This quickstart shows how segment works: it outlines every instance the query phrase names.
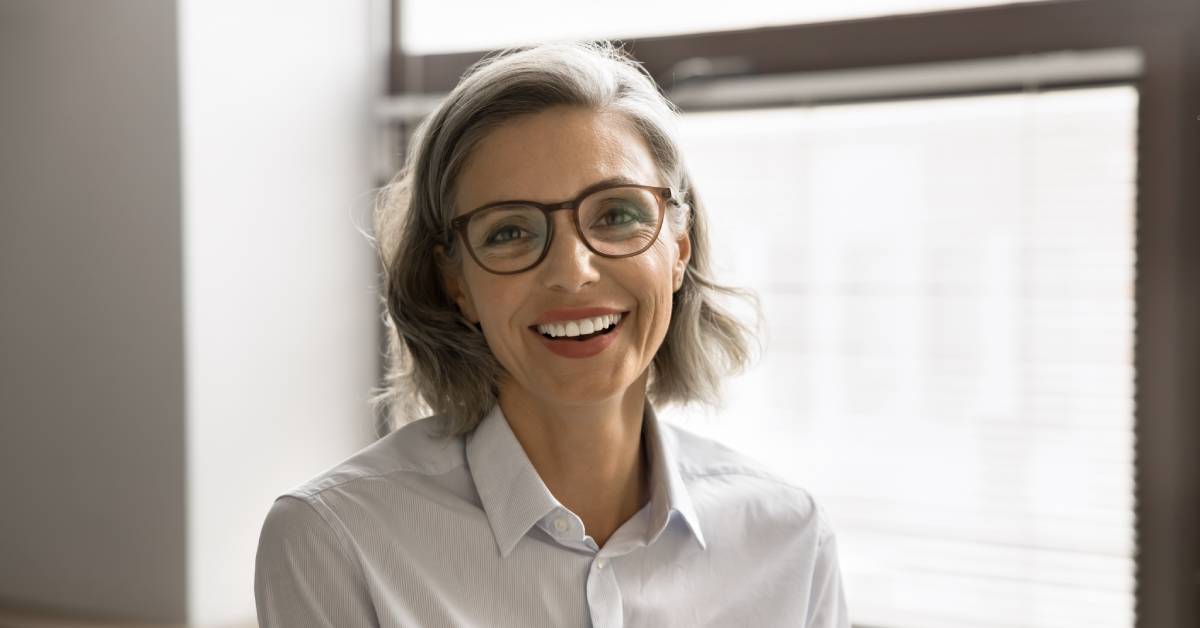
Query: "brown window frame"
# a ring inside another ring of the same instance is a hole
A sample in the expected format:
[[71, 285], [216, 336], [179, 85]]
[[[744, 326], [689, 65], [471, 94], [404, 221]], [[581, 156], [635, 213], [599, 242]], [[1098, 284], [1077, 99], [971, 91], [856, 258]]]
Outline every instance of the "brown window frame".
[[[688, 58], [736, 59], [739, 75], [757, 76], [856, 69], [1017, 56], [1071, 50], [1084, 51], [1134, 47], [1143, 54], [1143, 73], [1134, 83], [1139, 91], [1137, 167], [1136, 326], [1135, 338], [1136, 406], [1137, 628], [1200, 627], [1200, 139], [1200, 0], [1056, 0], [1041, 2], [832, 22], [623, 40], [626, 46], [664, 88], [676, 85], [673, 69]], [[452, 88], [465, 70], [489, 51], [423, 55], [405, 55], [398, 46], [399, 0], [393, 0], [393, 50], [389, 70], [389, 94], [443, 94]]]

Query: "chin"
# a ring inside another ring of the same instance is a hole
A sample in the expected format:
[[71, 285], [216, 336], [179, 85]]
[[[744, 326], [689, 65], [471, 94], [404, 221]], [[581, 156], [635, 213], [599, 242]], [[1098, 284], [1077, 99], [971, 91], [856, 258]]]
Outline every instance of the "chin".
[[578, 386], [572, 385], [562, 386], [560, 381], [555, 387], [555, 391], [549, 395], [544, 395], [557, 404], [568, 405], [582, 405], [602, 402], [623, 396], [628, 387], [613, 387], [610, 382], [604, 382], [604, 386], [600, 387], [590, 386]]

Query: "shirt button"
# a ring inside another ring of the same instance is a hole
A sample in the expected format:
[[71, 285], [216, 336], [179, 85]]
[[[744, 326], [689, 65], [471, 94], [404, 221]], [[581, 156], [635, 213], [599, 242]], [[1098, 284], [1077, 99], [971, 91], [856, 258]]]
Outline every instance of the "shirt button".
[[596, 565], [598, 569], [603, 569], [606, 565], [606, 563], [605, 559], [599, 559], [596, 561]]
[[565, 532], [569, 529], [570, 525], [565, 518], [559, 517], [554, 520], [554, 528], [560, 532]]

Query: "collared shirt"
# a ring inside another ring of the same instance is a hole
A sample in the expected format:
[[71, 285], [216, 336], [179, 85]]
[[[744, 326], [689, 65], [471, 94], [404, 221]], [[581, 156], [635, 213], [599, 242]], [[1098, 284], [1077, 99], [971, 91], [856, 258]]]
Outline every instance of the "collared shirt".
[[498, 406], [466, 437], [438, 438], [439, 418], [422, 419], [386, 436], [325, 473], [276, 499], [265, 521], [256, 559], [255, 594], [261, 628], [340, 627], [635, 627], [770, 626], [848, 628], [834, 536], [820, 510], [805, 491], [766, 472], [733, 450], [658, 420], [648, 403], [642, 427], [650, 471], [650, 501], [600, 547], [587, 534], [582, 521], [551, 494], [528, 458]]

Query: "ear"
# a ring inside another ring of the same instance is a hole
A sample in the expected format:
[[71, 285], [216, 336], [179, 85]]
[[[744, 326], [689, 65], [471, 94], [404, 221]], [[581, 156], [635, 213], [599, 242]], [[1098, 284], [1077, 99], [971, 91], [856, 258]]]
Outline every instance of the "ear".
[[435, 248], [435, 254], [438, 259], [438, 267], [441, 274], [442, 285], [448, 297], [456, 303], [462, 315], [474, 324], [479, 322], [477, 310], [461, 272], [461, 269], [445, 261], [445, 250], [443, 245], [437, 244]]
[[681, 288], [684, 276], [691, 257], [691, 248], [690, 227], [692, 223], [691, 216], [691, 206], [686, 206], [689, 216], [686, 228], [676, 241], [678, 254], [673, 266], [673, 291], [677, 291]]

